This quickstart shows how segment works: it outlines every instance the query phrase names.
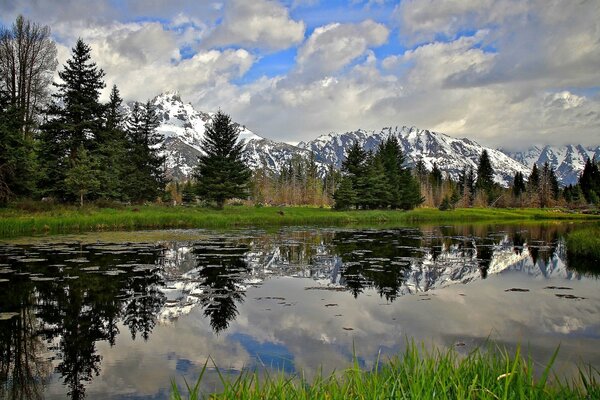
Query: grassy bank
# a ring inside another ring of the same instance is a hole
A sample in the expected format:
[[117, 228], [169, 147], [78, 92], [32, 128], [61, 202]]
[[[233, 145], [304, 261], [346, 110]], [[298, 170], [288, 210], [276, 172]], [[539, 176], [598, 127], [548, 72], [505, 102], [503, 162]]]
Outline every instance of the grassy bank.
[[568, 264], [577, 270], [594, 276], [600, 276], [600, 226], [593, 226], [574, 231], [568, 234], [567, 239], [567, 250]]
[[600, 216], [579, 214], [555, 210], [527, 209], [459, 209], [451, 211], [440, 211], [436, 209], [418, 209], [410, 211], [373, 210], [369, 211], [347, 211], [343, 212], [327, 209], [304, 207], [258, 207], [230, 206], [222, 210], [194, 207], [145, 206], [118, 209], [106, 208], [87, 208], [81, 209], [56, 207], [48, 210], [33, 212], [10, 208], [0, 210], [0, 237], [19, 236], [37, 234], [71, 233], [93, 231], [104, 231], [169, 228], [222, 228], [252, 226], [263, 227], [267, 226], [306, 225], [339, 226], [356, 224], [411, 223], [424, 222], [451, 223], [485, 221], [561, 220], [600, 220]]
[[591, 227], [575, 231], [569, 234], [567, 240], [567, 248], [571, 253], [580, 257], [588, 258], [593, 260], [600, 261], [600, 227]]
[[[556, 353], [546, 368], [534, 377], [535, 368], [531, 360], [522, 356], [519, 351], [512, 355], [500, 350], [476, 351], [461, 360], [454, 350], [429, 352], [418, 346], [411, 344], [403, 355], [377, 364], [376, 369], [367, 371], [360, 368], [356, 361], [351, 368], [330, 375], [318, 377], [311, 382], [304, 381], [301, 376], [291, 377], [281, 374], [261, 376], [252, 372], [243, 373], [236, 379], [226, 378], [219, 374], [224, 390], [219, 393], [201, 393], [202, 376], [206, 371], [206, 365], [194, 387], [187, 388], [189, 399], [209, 398], [217, 399], [435, 399], [600, 399], [600, 386], [597, 381], [598, 371], [591, 368], [581, 372], [579, 380], [567, 381], [557, 378], [551, 379], [550, 372]], [[171, 398], [176, 400], [184, 398], [176, 384], [172, 384]]]

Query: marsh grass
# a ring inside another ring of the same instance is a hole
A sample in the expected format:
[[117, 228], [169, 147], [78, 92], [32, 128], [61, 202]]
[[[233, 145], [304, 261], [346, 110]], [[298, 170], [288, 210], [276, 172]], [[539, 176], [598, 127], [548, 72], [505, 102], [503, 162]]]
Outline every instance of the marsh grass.
[[[522, 356], [519, 347], [513, 355], [504, 350], [490, 345], [486, 350], [477, 349], [463, 358], [454, 349], [427, 351], [423, 345], [417, 345], [413, 342], [408, 344], [404, 353], [388, 360], [378, 360], [372, 370], [361, 369], [356, 356], [351, 367], [325, 376], [320, 374], [310, 382], [301, 375], [291, 376], [280, 373], [258, 375], [256, 371], [244, 371], [236, 378], [229, 378], [216, 369], [223, 388], [220, 393], [204, 393], [201, 389], [203, 377], [207, 369], [207, 361], [194, 385], [186, 384], [187, 398], [192, 400], [208, 398], [213, 399], [441, 399], [504, 399], [600, 399], [600, 387], [597, 380], [599, 370], [590, 367], [586, 370], [580, 370], [580, 378], [569, 381], [554, 376], [551, 381], [551, 369], [557, 355], [558, 348], [543, 371], [537, 371], [531, 358]], [[178, 400], [186, 398], [173, 380], [171, 390], [171, 399]]]
[[567, 246], [567, 255], [569, 267], [581, 272], [594, 276], [600, 276], [600, 226], [594, 226], [578, 229], [568, 234], [566, 242]]
[[363, 224], [424, 223], [422, 222], [455, 223], [486, 221], [497, 221], [502, 222], [532, 220], [600, 220], [600, 216], [571, 213], [558, 210], [520, 209], [487, 209], [479, 208], [445, 211], [423, 208], [407, 211], [378, 210], [358, 211], [334, 211], [330, 209], [305, 207], [254, 207], [230, 206], [221, 211], [209, 208], [191, 207], [144, 206], [139, 207], [115, 208], [101, 208], [89, 207], [81, 209], [70, 207], [54, 206], [56, 207], [36, 212], [13, 208], [0, 209], [0, 237], [20, 236], [38, 234], [72, 233], [94, 231], [111, 231], [145, 229], [190, 228], [213, 228], [285, 226], [300, 225], [331, 226], [341, 226]]

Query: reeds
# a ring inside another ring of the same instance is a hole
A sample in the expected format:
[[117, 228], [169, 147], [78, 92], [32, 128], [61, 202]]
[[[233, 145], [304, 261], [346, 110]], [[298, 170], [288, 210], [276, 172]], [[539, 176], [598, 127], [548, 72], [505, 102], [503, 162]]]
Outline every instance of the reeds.
[[[404, 353], [388, 360], [377, 360], [373, 369], [369, 370], [360, 369], [356, 356], [350, 368], [325, 376], [319, 375], [309, 383], [302, 375], [290, 376], [283, 373], [265, 374], [249, 371], [242, 372], [237, 378], [227, 378], [216, 368], [223, 390], [218, 393], [203, 393], [201, 389], [203, 377], [207, 368], [206, 363], [196, 383], [185, 388], [189, 399], [209, 398], [214, 399], [443, 399], [453, 400], [460, 399], [531, 399], [600, 399], [600, 387], [597, 380], [598, 370], [590, 367], [586, 370], [581, 370], [578, 379], [566, 380], [555, 376], [550, 380], [553, 364], [558, 352], [558, 348], [543, 371], [536, 371], [531, 358], [522, 356], [519, 347], [514, 354], [491, 345], [483, 350], [478, 349], [463, 357], [454, 350], [427, 350], [425, 346], [409, 343]], [[170, 397], [175, 400], [183, 399], [179, 387], [173, 382]]]

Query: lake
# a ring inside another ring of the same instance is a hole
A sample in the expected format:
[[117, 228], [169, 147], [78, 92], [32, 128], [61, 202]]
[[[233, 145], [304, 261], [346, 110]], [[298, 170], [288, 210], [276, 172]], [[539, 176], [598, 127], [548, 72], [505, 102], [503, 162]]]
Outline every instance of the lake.
[[0, 398], [97, 399], [168, 399], [171, 380], [193, 382], [208, 360], [208, 369], [203, 383], [206, 391], [220, 388], [215, 364], [223, 375], [236, 376], [242, 368], [312, 375], [346, 368], [355, 356], [363, 367], [371, 368], [377, 360], [400, 353], [409, 339], [424, 343], [425, 347], [454, 348], [463, 355], [490, 341], [514, 350], [519, 343], [540, 367], [547, 362], [556, 348], [561, 345], [555, 371], [561, 376], [572, 376], [580, 362], [600, 366], [600, 283], [589, 260], [569, 259], [563, 235], [583, 224], [555, 224], [428, 226], [381, 229], [353, 229], [297, 227], [271, 231], [257, 230], [216, 231], [194, 230], [152, 231], [33, 238], [0, 242]]

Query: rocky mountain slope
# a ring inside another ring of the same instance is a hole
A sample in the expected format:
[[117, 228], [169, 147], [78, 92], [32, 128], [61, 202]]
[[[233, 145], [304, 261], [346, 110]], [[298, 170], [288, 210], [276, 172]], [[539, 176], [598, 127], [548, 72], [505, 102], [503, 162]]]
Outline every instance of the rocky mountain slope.
[[[387, 127], [377, 131], [356, 130], [351, 132], [326, 134], [308, 142], [301, 142], [296, 146], [262, 137], [240, 124], [240, 140], [244, 145], [246, 161], [252, 169], [265, 168], [277, 173], [294, 155], [308, 158], [313, 151], [320, 171], [323, 175], [330, 163], [340, 168], [349, 148], [357, 141], [368, 150], [375, 150], [381, 141], [391, 135], [396, 136], [401, 143], [408, 165], [413, 165], [420, 159], [430, 171], [434, 162], [453, 179], [457, 179], [460, 172], [464, 167], [476, 168], [481, 153], [486, 148], [496, 173], [494, 180], [506, 187], [511, 181], [518, 170], [528, 177], [533, 163], [542, 164], [547, 160], [556, 171], [560, 183], [564, 185], [575, 183], [587, 158], [595, 156], [600, 160], [600, 147], [586, 148], [580, 145], [533, 147], [521, 153], [488, 148], [466, 138], [460, 139], [436, 132], [409, 127]], [[167, 173], [170, 178], [181, 180], [190, 176], [201, 152], [201, 142], [206, 128], [215, 114], [198, 111], [190, 104], [184, 103], [177, 92], [166, 92], [152, 99], [160, 118], [159, 132], [164, 136]]]
[[529, 176], [530, 168], [497, 150], [485, 147], [471, 140], [454, 138], [444, 134], [415, 128], [416, 127], [402, 127], [387, 127], [377, 131], [358, 130], [351, 132], [326, 134], [306, 143], [302, 142], [297, 146], [314, 152], [317, 161], [324, 163], [332, 163], [338, 167], [340, 167], [350, 147], [357, 141], [367, 150], [375, 150], [379, 144], [390, 135], [396, 136], [401, 144], [408, 165], [414, 165], [418, 160], [422, 160], [427, 168], [431, 170], [435, 161], [439, 168], [453, 179], [458, 179], [459, 174], [464, 167], [477, 168], [478, 160], [484, 149], [488, 151], [492, 165], [495, 171], [494, 181], [506, 186], [511, 183], [517, 171]]
[[[211, 121], [215, 114], [195, 110], [191, 104], [184, 103], [177, 92], [168, 92], [155, 97], [151, 102], [155, 107], [160, 119], [160, 125], [157, 130], [165, 139], [164, 145], [166, 157], [167, 176], [179, 180], [189, 178], [201, 152], [201, 143], [206, 127]], [[295, 155], [306, 157], [311, 156], [309, 151], [282, 142], [278, 142], [261, 137], [248, 129], [244, 126], [238, 125], [240, 130], [239, 140], [244, 144], [245, 159], [251, 169], [266, 168], [273, 171], [280, 171], [283, 165]]]
[[505, 154], [530, 168], [535, 164], [539, 166], [547, 162], [555, 171], [560, 183], [564, 185], [575, 184], [584, 166], [587, 159], [595, 157], [597, 161], [600, 160], [600, 146], [595, 147], [586, 147], [579, 145], [568, 145], [564, 146], [546, 146], [542, 147], [534, 146], [524, 151], [519, 151], [513, 152], [501, 149]]

